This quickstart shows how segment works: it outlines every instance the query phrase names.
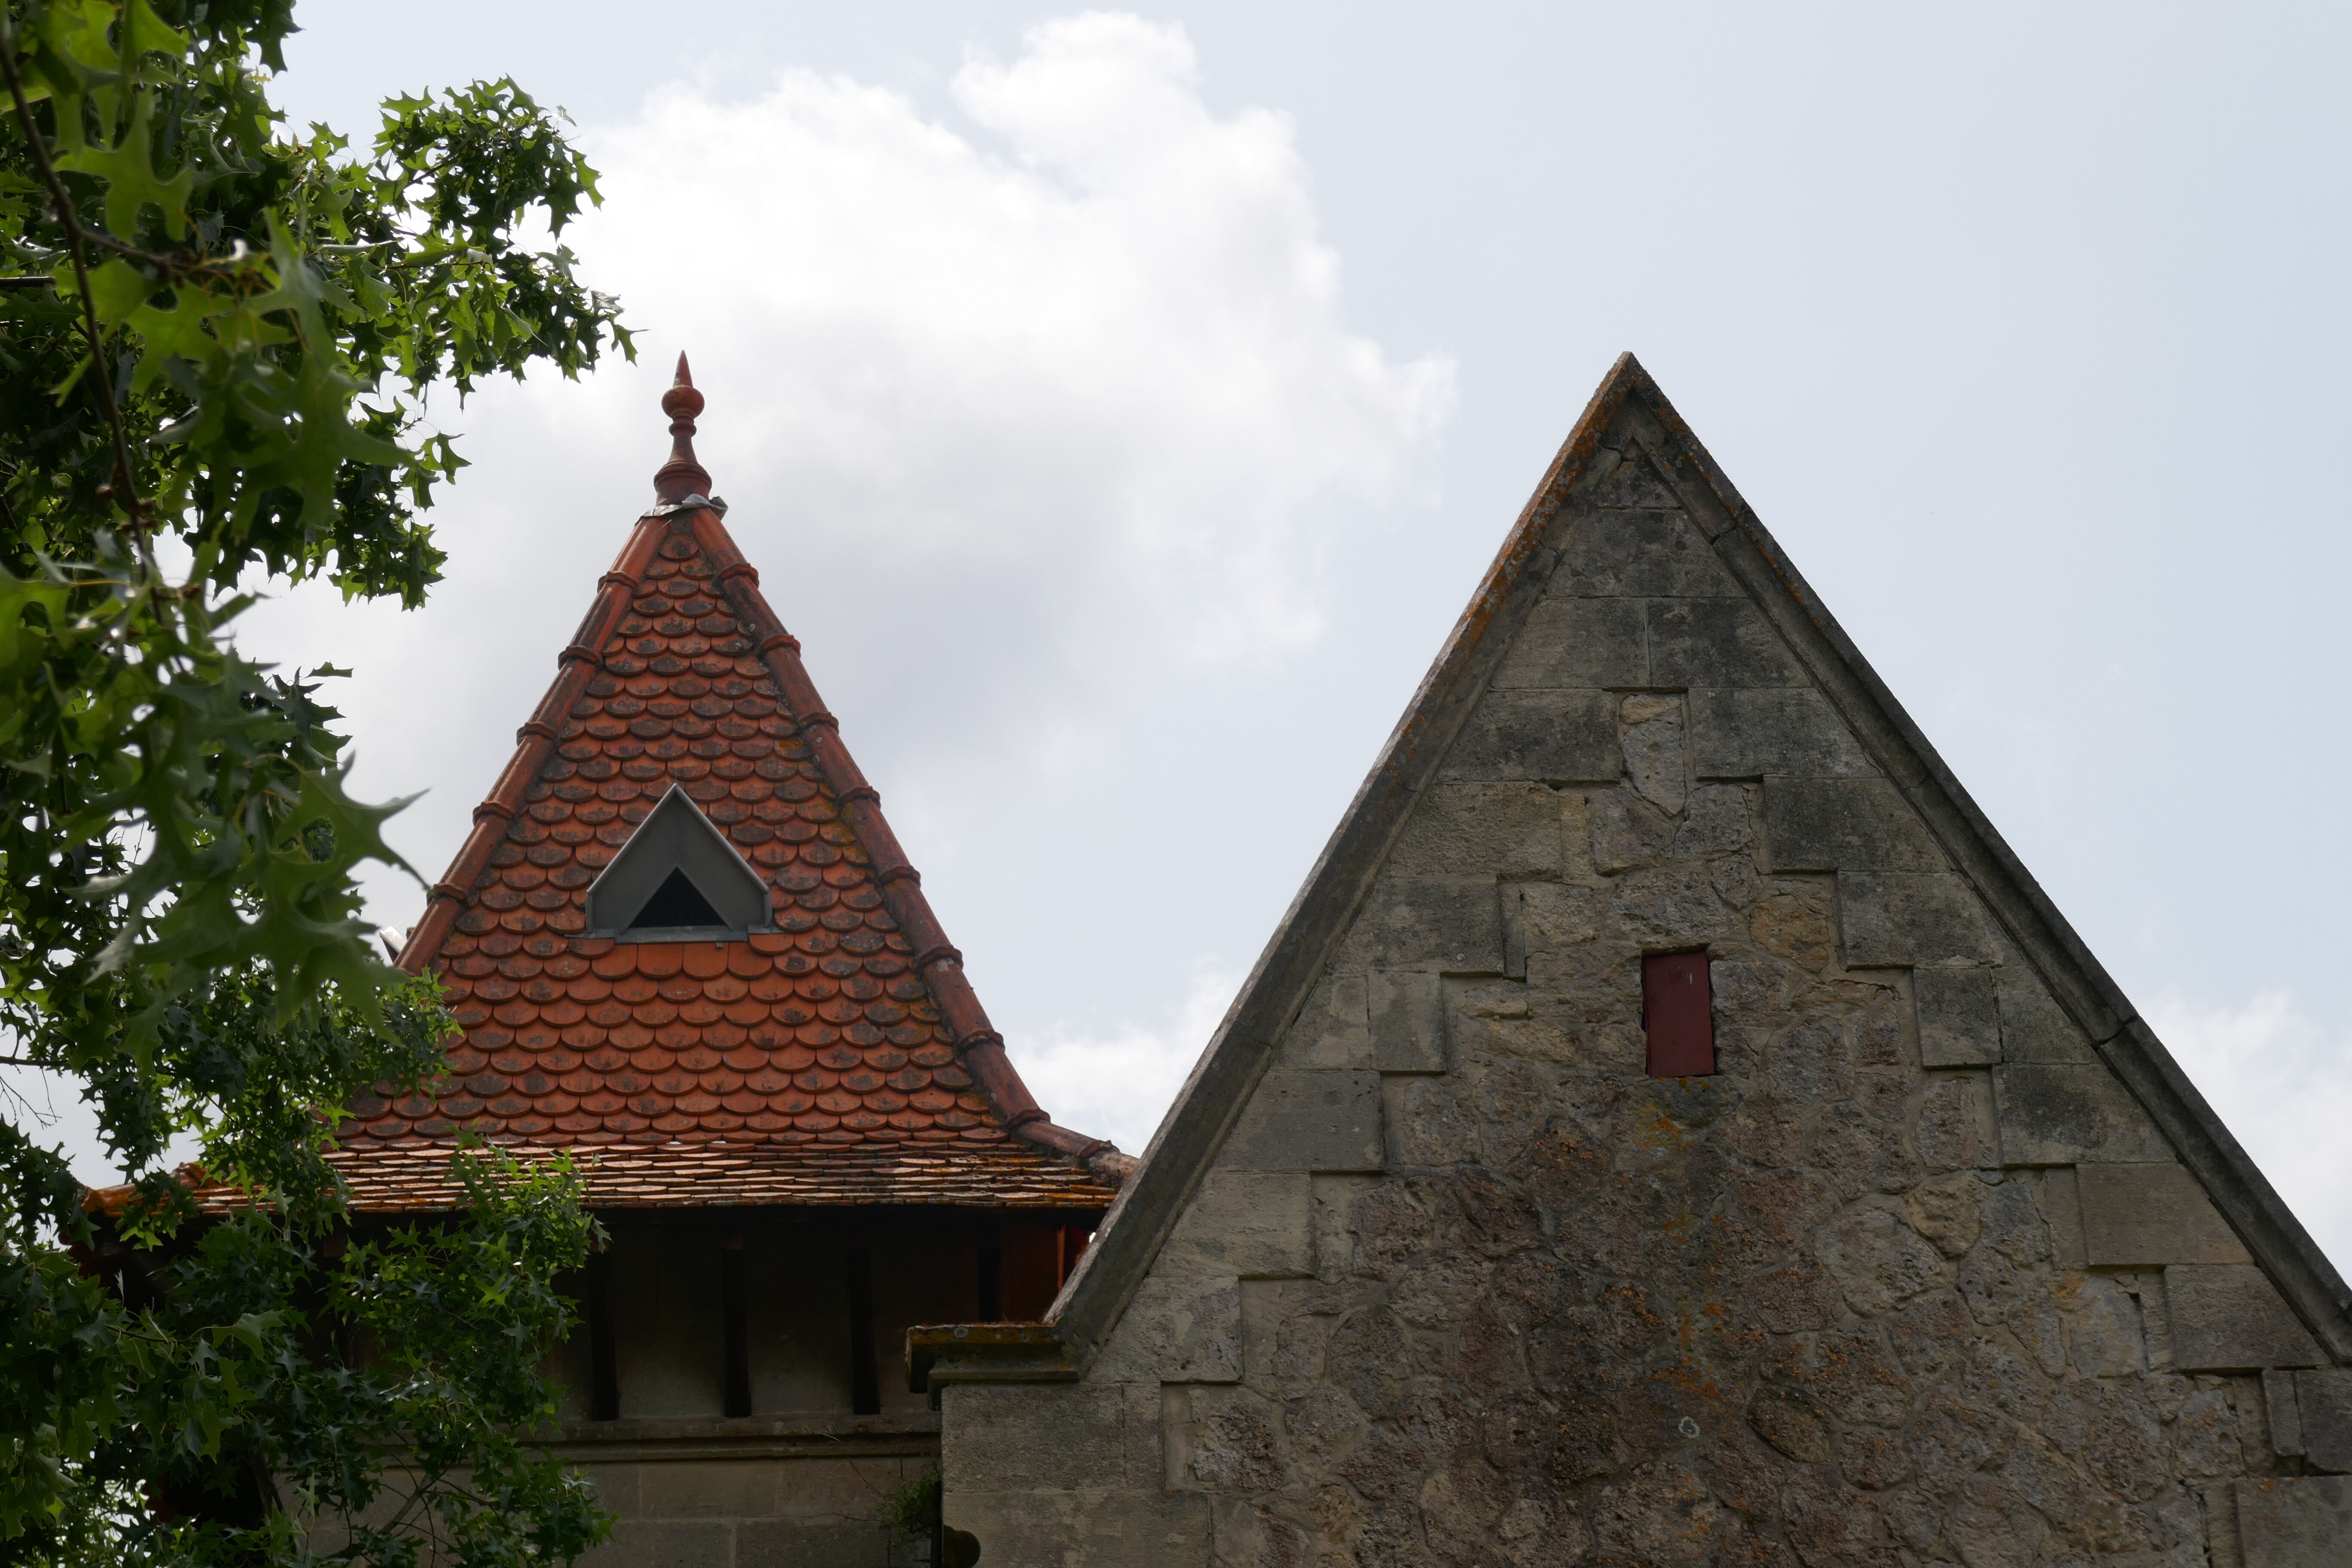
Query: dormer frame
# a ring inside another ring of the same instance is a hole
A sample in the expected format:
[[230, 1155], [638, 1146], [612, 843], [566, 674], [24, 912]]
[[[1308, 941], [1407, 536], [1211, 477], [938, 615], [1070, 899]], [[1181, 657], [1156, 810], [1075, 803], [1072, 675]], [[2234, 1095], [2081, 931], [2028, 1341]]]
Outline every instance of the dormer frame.
[[[586, 935], [632, 942], [740, 942], [752, 931], [774, 931], [770, 888], [681, 785], [673, 784], [592, 884], [586, 895]], [[638, 926], [633, 923], [673, 873], [682, 873], [721, 921], [710, 925]]]

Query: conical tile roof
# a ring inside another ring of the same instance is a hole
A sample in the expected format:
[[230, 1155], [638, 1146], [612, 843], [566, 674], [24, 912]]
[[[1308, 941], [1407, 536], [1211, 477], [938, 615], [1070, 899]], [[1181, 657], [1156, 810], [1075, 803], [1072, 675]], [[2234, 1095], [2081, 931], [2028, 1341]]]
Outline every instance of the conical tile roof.
[[[462, 1130], [526, 1152], [568, 1149], [583, 1158], [593, 1202], [645, 1205], [908, 1203], [1100, 1208], [1133, 1163], [1107, 1144], [1051, 1124], [1020, 1082], [867, 785], [725, 524], [690, 443], [701, 401], [680, 358], [677, 384], [664, 399], [676, 441], [652, 510], [640, 518], [561, 661], [561, 669], [400, 957], [404, 968], [436, 972], [464, 1037], [450, 1048], [448, 1077], [425, 1092], [355, 1100], [336, 1156], [362, 1210], [438, 1206], [449, 1200], [446, 1155]], [[630, 941], [590, 931], [588, 890], [673, 788], [697, 805], [766, 888], [770, 918], [727, 940]]]

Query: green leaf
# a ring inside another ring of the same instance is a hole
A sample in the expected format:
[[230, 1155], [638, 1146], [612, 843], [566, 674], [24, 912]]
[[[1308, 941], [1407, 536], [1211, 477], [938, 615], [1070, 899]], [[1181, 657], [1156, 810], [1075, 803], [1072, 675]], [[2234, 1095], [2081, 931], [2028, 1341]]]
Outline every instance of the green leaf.
[[232, 307], [229, 303], [201, 289], [183, 284], [173, 289], [174, 302], [170, 310], [159, 310], [144, 300], [123, 320], [143, 346], [142, 355], [133, 373], [132, 391], [145, 392], [164, 371], [168, 361], [176, 360], [200, 364], [215, 359], [223, 351], [217, 341], [205, 331], [208, 322]]
[[176, 58], [186, 53], [189, 42], [186, 35], [163, 22], [151, 7], [148, 0], [130, 0], [121, 14], [125, 50], [133, 53], [157, 52]]
[[152, 163], [153, 93], [142, 89], [133, 93], [131, 121], [114, 147], [85, 144], [55, 159], [59, 169], [90, 175], [105, 182], [104, 213], [107, 229], [117, 237], [128, 240], [135, 237], [141, 209], [150, 204], [160, 208], [167, 232], [173, 240], [185, 237], [188, 227], [187, 203], [193, 190], [195, 170], [187, 163], [167, 180], [157, 175]]
[[[115, 326], [129, 318], [142, 307], [155, 285], [124, 259], [117, 258], [102, 265], [89, 275], [93, 305], [102, 326]], [[69, 268], [58, 281], [62, 293], [75, 287]]]
[[119, 68], [120, 55], [108, 37], [116, 16], [115, 8], [105, 0], [53, 0], [41, 16], [33, 70], [57, 102], [55, 120], [60, 146], [69, 150], [83, 146], [82, 104], [86, 98], [95, 100], [101, 118], [110, 124], [117, 117], [120, 87], [125, 79]]

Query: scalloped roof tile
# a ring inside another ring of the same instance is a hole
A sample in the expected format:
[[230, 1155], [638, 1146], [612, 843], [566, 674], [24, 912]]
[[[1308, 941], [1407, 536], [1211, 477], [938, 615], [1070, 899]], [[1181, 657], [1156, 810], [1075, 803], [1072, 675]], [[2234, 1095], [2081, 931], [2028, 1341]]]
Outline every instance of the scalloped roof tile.
[[[400, 956], [410, 972], [437, 971], [463, 1037], [450, 1048], [447, 1077], [425, 1092], [357, 1099], [333, 1156], [363, 1211], [446, 1207], [446, 1152], [462, 1130], [529, 1152], [581, 1152], [593, 1201], [615, 1205], [934, 1204], [1102, 1208], [1132, 1163], [1106, 1143], [1053, 1125], [1022, 1086], [879, 807], [720, 517], [690, 443], [700, 404], [682, 360], [664, 409], [673, 415], [673, 458], [656, 477], [659, 503], [637, 522], [460, 851]], [[773, 928], [725, 942], [624, 942], [586, 933], [586, 889], [673, 784], [684, 788], [768, 887]]]

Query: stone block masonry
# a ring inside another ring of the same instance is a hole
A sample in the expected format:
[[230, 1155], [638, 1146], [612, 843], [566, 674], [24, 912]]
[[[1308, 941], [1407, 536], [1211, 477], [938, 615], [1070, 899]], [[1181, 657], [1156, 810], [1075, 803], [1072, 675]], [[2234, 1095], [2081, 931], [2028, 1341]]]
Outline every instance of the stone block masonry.
[[[2346, 1561], [2345, 1543], [2352, 1539], [2352, 1481], [2339, 1476], [2289, 1481], [2239, 1482], [2231, 1490], [2236, 1528], [2243, 1568], [2339, 1568]], [[2216, 1551], [2217, 1568], [2222, 1554]]]
[[717, 1444], [704, 1457], [670, 1458], [656, 1449], [634, 1462], [583, 1464], [583, 1470], [597, 1487], [603, 1505], [617, 1515], [613, 1541], [580, 1560], [581, 1568], [911, 1568], [928, 1553], [928, 1544], [896, 1537], [877, 1518], [884, 1495], [932, 1464], [929, 1454], [833, 1459], [727, 1457]]
[[[878, 1520], [884, 1497], [904, 1483], [932, 1472], [939, 1438], [935, 1415], [865, 1421], [818, 1416], [723, 1422], [636, 1421], [572, 1429], [552, 1447], [594, 1489], [599, 1505], [615, 1518], [612, 1539], [578, 1559], [579, 1568], [917, 1568], [929, 1561], [929, 1543], [899, 1536]], [[380, 1520], [397, 1509], [407, 1494], [408, 1481], [395, 1468], [378, 1508]], [[312, 1551], [330, 1555], [345, 1545], [339, 1533], [320, 1530], [309, 1542]]]
[[2076, 1166], [2086, 1261], [2093, 1266], [2132, 1267], [2173, 1263], [2188, 1265], [2247, 1265], [2252, 1260], [2190, 1174], [2176, 1163], [2127, 1164], [2086, 1163]]
[[[1673, 447], [1667, 422], [1632, 403], [1582, 435], [1497, 570], [1530, 562], [1524, 583], [1484, 592], [1464, 631], [1505, 646], [1447, 655], [1331, 853], [1241, 1002], [1067, 1299], [1067, 1356], [1009, 1382], [943, 1387], [948, 1520], [981, 1540], [984, 1562], [1278, 1568], [1589, 1564], [1595, 1568], [2291, 1568], [2352, 1563], [2352, 1392], [2168, 1128], [2084, 1029], [2039, 946], [1985, 893], [1983, 853], [1919, 805], [1918, 782], [1802, 639], [1818, 615], [1767, 613], [1791, 574], [1741, 576], [1734, 510]], [[1644, 953], [1706, 952], [1719, 1070], [1706, 1078], [1647, 1078], [1640, 979]], [[1119, 1227], [1155, 1225], [1157, 1240], [1123, 1251]]]

